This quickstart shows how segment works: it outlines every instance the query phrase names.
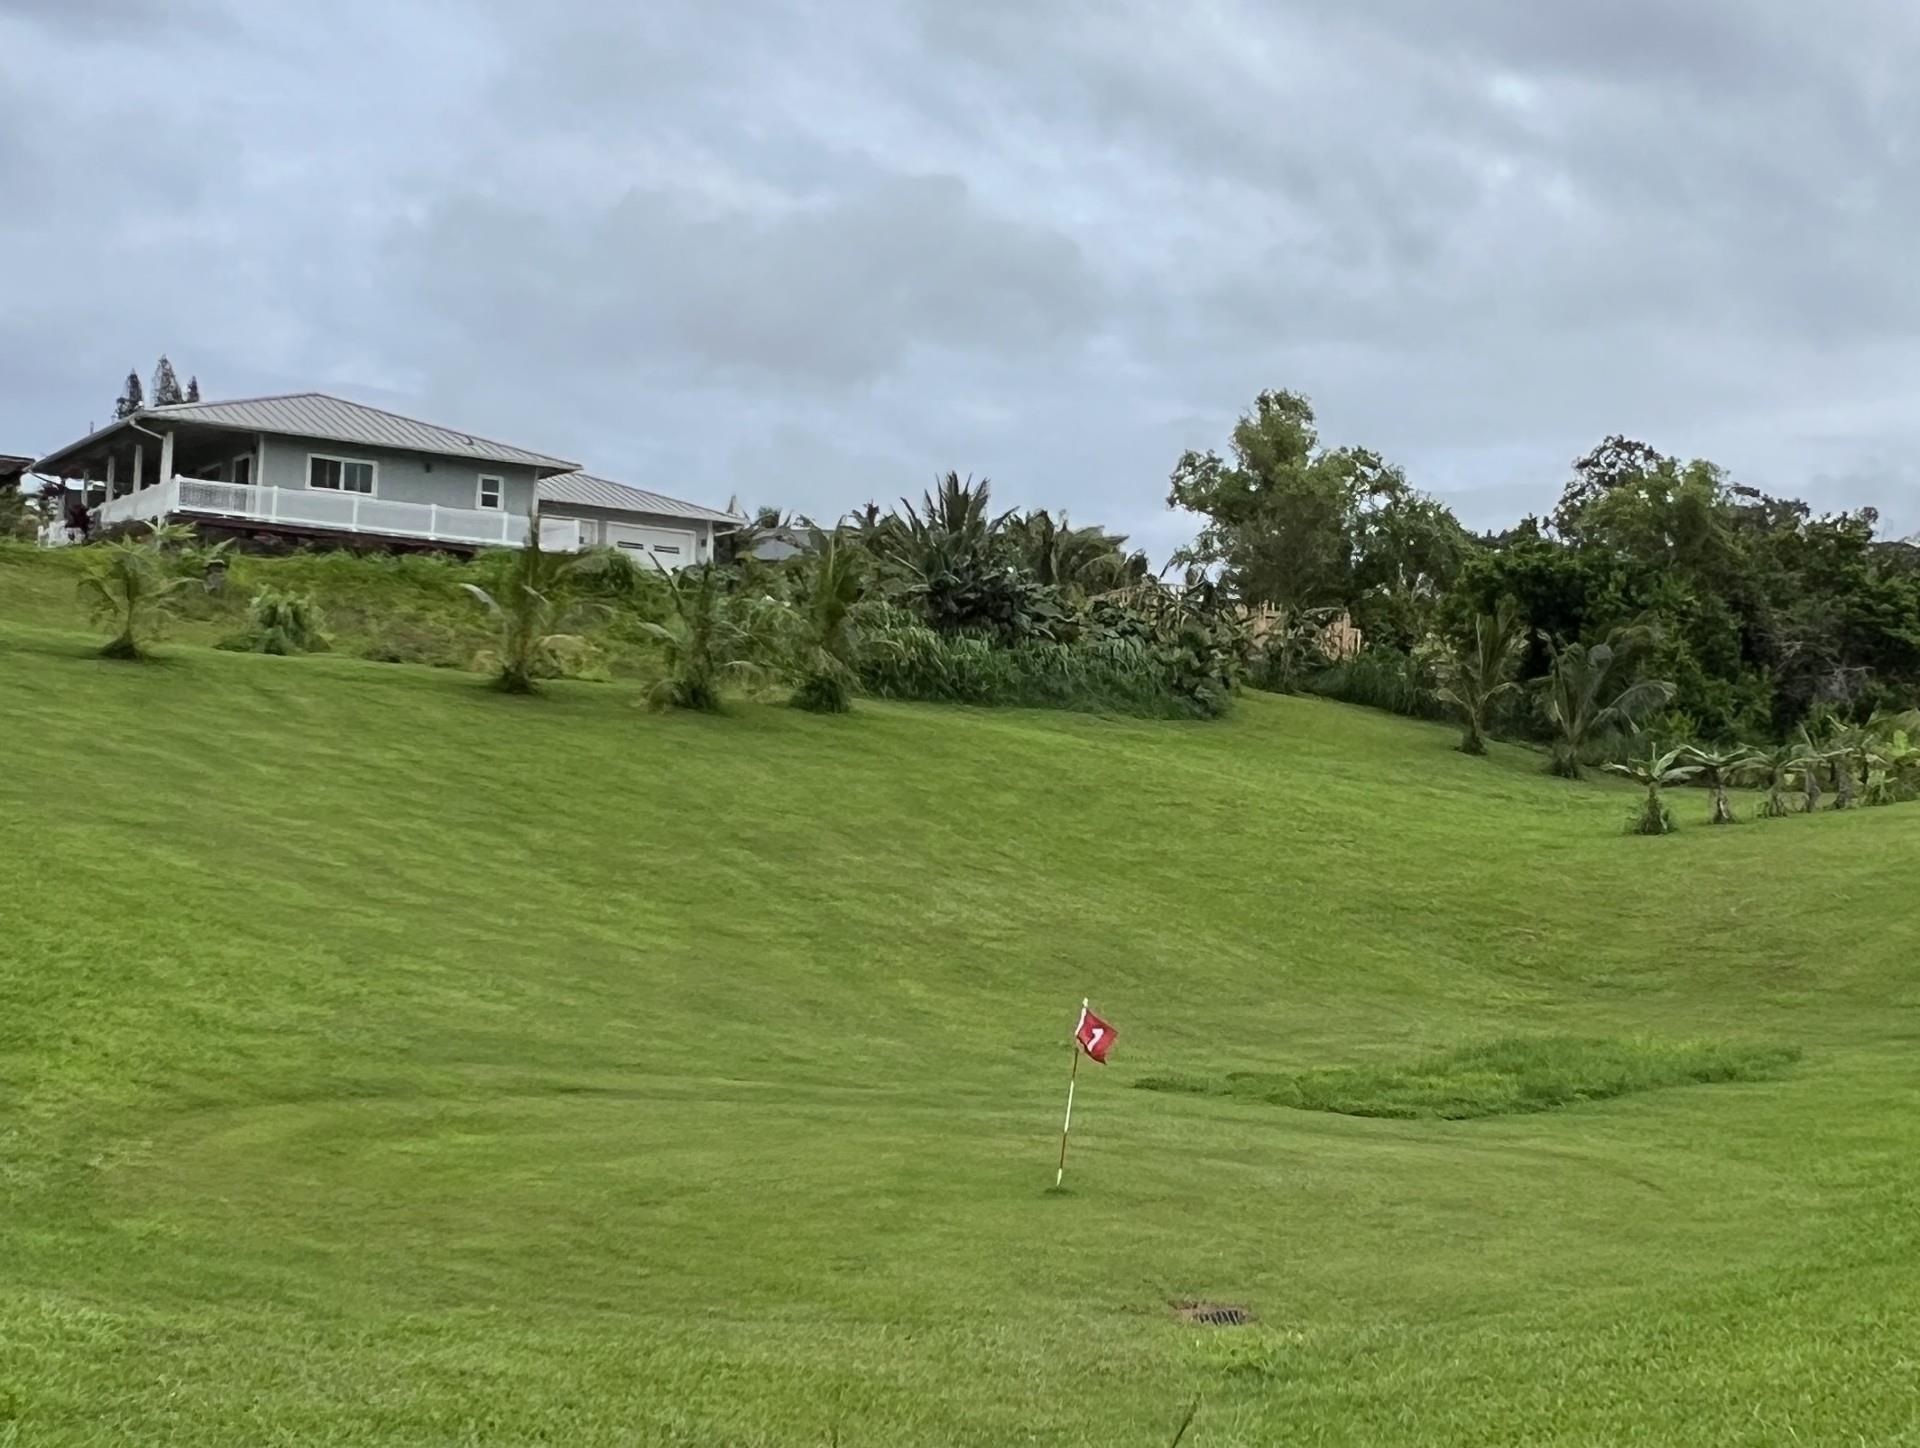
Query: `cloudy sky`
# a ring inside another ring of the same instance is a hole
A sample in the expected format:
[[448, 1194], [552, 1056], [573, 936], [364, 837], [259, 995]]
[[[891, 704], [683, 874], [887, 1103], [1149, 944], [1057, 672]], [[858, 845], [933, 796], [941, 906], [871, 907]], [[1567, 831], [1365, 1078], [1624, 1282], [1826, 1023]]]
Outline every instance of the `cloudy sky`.
[[1878, 0], [1584, 0], [653, 0], [0, 0], [0, 452], [49, 451], [107, 415], [121, 376], [165, 350], [214, 397], [323, 389], [585, 461], [599, 473], [707, 502], [774, 503], [822, 515], [918, 489], [946, 468], [990, 476], [1003, 504], [1051, 505], [1128, 530], [1160, 557], [1192, 529], [1164, 509], [1166, 475], [1182, 448], [1214, 445], [1263, 386], [1312, 395], [1328, 440], [1376, 446], [1479, 527], [1550, 507], [1572, 456], [1613, 430], [1725, 463], [1742, 479], [1832, 506], [1878, 504], [1897, 533], [1920, 529], [1920, 13]]

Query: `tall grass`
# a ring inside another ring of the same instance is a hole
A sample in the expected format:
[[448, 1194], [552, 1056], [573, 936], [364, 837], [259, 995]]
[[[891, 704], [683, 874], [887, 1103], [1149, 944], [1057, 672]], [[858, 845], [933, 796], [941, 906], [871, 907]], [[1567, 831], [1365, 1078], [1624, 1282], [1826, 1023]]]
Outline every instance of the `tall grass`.
[[1047, 708], [1174, 718], [1197, 717], [1205, 711], [1175, 688], [1168, 664], [1151, 644], [1135, 639], [1111, 639], [1073, 644], [1030, 642], [1007, 648], [976, 636], [947, 636], [892, 612], [870, 627], [859, 670], [863, 690], [879, 698], [990, 706]]
[[1350, 658], [1333, 664], [1308, 678], [1307, 691], [1318, 696], [1383, 710], [1408, 717], [1439, 721], [1451, 717], [1430, 686], [1413, 656], [1378, 645], [1366, 647]]
[[1144, 1089], [1239, 1098], [1292, 1108], [1366, 1117], [1455, 1120], [1538, 1112], [1672, 1086], [1773, 1079], [1800, 1056], [1798, 1048], [1701, 1041], [1543, 1037], [1506, 1039], [1484, 1045], [1451, 1049], [1398, 1065], [1346, 1067], [1286, 1073], [1234, 1072], [1223, 1077], [1153, 1076], [1135, 1083]]

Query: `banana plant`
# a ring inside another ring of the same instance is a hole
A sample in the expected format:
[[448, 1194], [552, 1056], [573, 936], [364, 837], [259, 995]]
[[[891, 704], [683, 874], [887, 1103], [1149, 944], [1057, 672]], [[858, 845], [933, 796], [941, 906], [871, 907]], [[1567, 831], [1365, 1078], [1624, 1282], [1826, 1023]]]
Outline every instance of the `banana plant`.
[[1794, 754], [1794, 773], [1800, 784], [1805, 812], [1811, 814], [1818, 810], [1823, 793], [1822, 780], [1831, 763], [1831, 753], [1810, 725], [1803, 723], [1796, 732], [1791, 746]]
[[1680, 748], [1662, 751], [1655, 747], [1645, 757], [1605, 765], [1607, 771], [1631, 780], [1646, 790], [1645, 800], [1632, 826], [1632, 833], [1648, 836], [1666, 835], [1675, 829], [1671, 813], [1665, 806], [1662, 790], [1688, 782], [1699, 774], [1699, 767], [1683, 761], [1688, 751]]
[[1750, 751], [1746, 772], [1767, 791], [1760, 810], [1761, 817], [1771, 819], [1784, 818], [1793, 813], [1788, 796], [1796, 788], [1802, 766], [1802, 752], [1798, 743], [1787, 743]]
[[1753, 753], [1743, 748], [1712, 751], [1689, 745], [1680, 755], [1683, 760], [1705, 784], [1711, 795], [1711, 810], [1709, 823], [1716, 826], [1736, 823], [1727, 788], [1755, 763]]

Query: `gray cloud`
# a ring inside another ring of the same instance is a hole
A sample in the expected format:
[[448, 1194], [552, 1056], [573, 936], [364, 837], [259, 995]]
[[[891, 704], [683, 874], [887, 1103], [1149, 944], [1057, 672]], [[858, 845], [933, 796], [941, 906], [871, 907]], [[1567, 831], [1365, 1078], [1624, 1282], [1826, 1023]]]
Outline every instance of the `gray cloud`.
[[1809, 12], [1774, 0], [1543, 7], [1532, 0], [1226, 0], [1202, 8], [1159, 0], [904, 0], [507, 4], [389, 0], [127, 8], [120, 0], [0, 0], [0, 83], [33, 95], [46, 75], [86, 76], [85, 97], [16, 108], [0, 135], [0, 273], [24, 283], [0, 291], [0, 451], [54, 446], [101, 413], [126, 367], [168, 349], [217, 393], [321, 385], [589, 460], [606, 473], [716, 501], [779, 502], [821, 515], [920, 488], [939, 469], [990, 473], [1006, 503], [1051, 504], [1131, 530], [1164, 554], [1190, 525], [1163, 510], [1165, 475], [1182, 447], [1217, 444], [1259, 388], [1288, 385], [1314, 395], [1329, 439], [1377, 445], [1483, 527], [1550, 504], [1572, 456], [1619, 429], [1830, 506], [1874, 502], [1901, 531], [1920, 527], [1920, 285], [1905, 253], [1920, 221], [1919, 17], [1856, 0]]
[[451, 329], [509, 333], [550, 363], [731, 375], [744, 387], [807, 388], [865, 383], [894, 370], [915, 350], [981, 351], [1018, 357], [1069, 350], [1099, 325], [1100, 291], [1073, 240], [1057, 231], [985, 211], [957, 176], [921, 176], [858, 187], [828, 202], [766, 209], [700, 204], [661, 190], [628, 192], [603, 210], [556, 215], [461, 196], [437, 205], [397, 239], [398, 266]]

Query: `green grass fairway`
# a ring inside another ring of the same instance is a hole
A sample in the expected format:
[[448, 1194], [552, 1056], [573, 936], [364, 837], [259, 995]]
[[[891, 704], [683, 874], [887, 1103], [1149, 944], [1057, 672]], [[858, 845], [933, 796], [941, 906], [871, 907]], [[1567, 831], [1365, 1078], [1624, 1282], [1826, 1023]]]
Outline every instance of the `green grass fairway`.
[[[1920, 806], [1707, 830], [1703, 795], [1675, 798], [1684, 833], [1662, 841], [1625, 836], [1633, 790], [1550, 780], [1519, 750], [1466, 760], [1447, 731], [1324, 703], [1252, 697], [1224, 724], [1176, 724], [867, 704], [843, 720], [754, 705], [722, 719], [648, 716], [631, 686], [573, 685], [512, 701], [459, 674], [330, 658], [277, 661], [178, 645], [151, 667], [100, 662], [47, 604], [9, 615], [0, 576], [0, 1446], [35, 1445], [1163, 1445], [1198, 1396], [1187, 1445], [1920, 1445]], [[1506, 1039], [1552, 1037], [1798, 1050], [1771, 1079], [1690, 1084], [1474, 1121], [1365, 1119], [1250, 1100], [1130, 1089], [1140, 1078], [1402, 1067]], [[1110, 1067], [1083, 1067], [1067, 1193], [1050, 1189], [1074, 1011], [1085, 993], [1121, 1032]], [[1176, 1322], [1173, 1302], [1244, 1303], [1258, 1321], [1235, 1329]]]

